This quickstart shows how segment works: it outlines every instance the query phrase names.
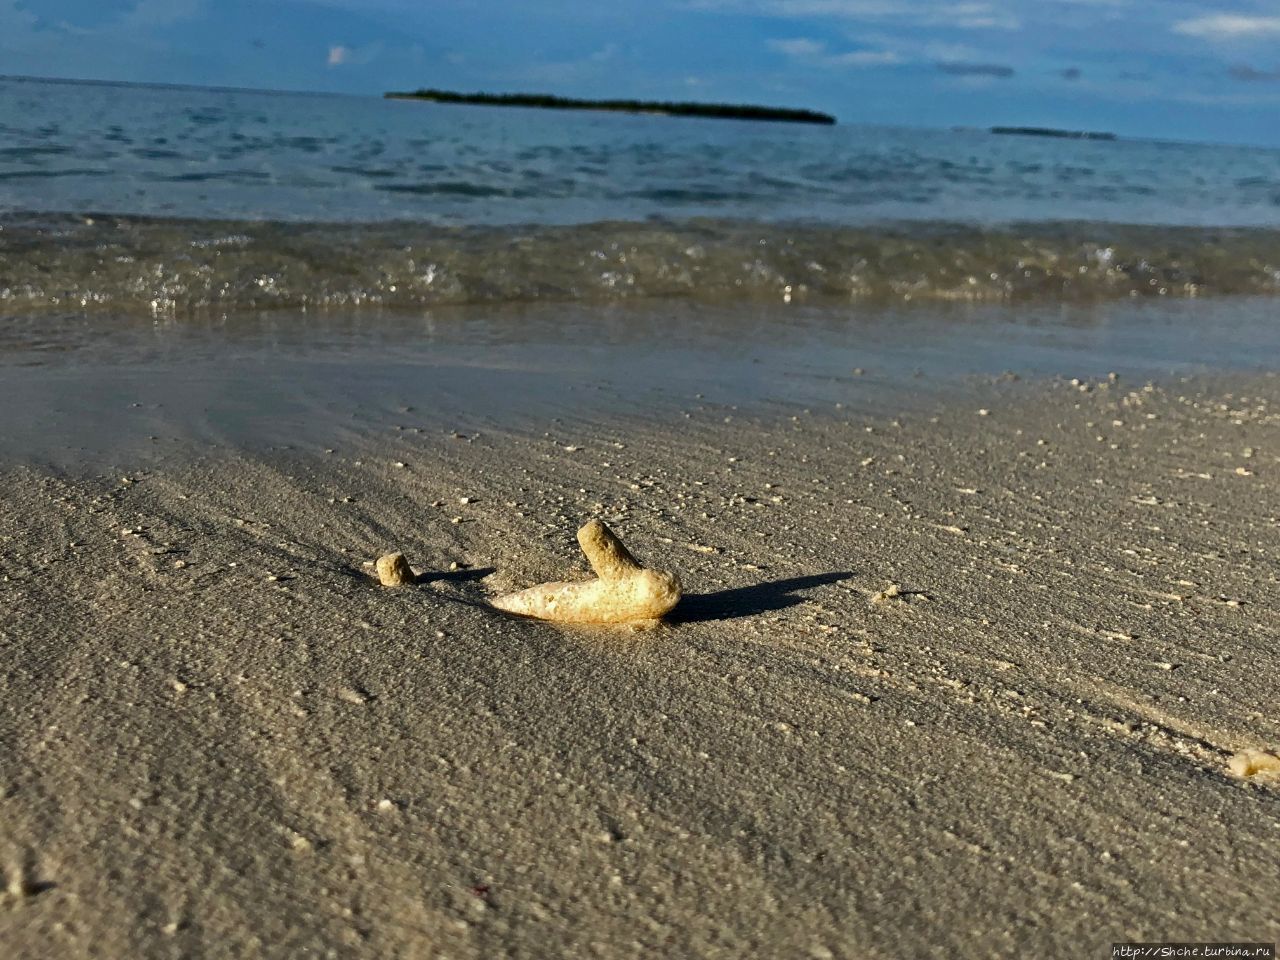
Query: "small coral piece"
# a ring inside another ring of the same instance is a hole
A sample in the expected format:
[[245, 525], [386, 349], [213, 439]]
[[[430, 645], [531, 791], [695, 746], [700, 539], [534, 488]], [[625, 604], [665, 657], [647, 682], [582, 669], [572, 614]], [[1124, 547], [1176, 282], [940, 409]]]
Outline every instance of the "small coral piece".
[[402, 553], [397, 552], [383, 555], [376, 562], [376, 568], [380, 583], [384, 586], [399, 586], [414, 583], [415, 576], [406, 559]]
[[492, 605], [498, 609], [521, 616], [575, 623], [622, 623], [660, 618], [674, 607], [681, 597], [680, 583], [673, 573], [641, 567], [609, 528], [601, 521], [590, 521], [578, 531], [576, 538], [599, 579], [581, 582], [555, 582], [543, 584], [493, 600]]
[[904, 592], [900, 586], [896, 584], [889, 584], [886, 588], [878, 592], [872, 596], [870, 601], [873, 605], [883, 603], [891, 599], [896, 599], [905, 600]]
[[1236, 753], [1229, 759], [1229, 768], [1233, 774], [1242, 777], [1280, 778], [1280, 756], [1273, 752], [1255, 749], [1247, 749]]

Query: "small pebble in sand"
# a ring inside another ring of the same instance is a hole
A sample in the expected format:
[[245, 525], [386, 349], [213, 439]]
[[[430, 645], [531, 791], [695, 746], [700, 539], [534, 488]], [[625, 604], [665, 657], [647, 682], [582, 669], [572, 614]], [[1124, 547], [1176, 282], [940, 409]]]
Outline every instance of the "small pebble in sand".
[[514, 614], [541, 619], [580, 623], [623, 623], [660, 618], [674, 607], [681, 597], [681, 587], [675, 575], [669, 572], [644, 568], [634, 559], [614, 533], [601, 521], [593, 520], [579, 529], [577, 536], [580, 546], [599, 579], [582, 582], [555, 582], [543, 584], [492, 601], [493, 607]]
[[383, 555], [376, 561], [376, 568], [380, 583], [384, 586], [400, 586], [414, 582], [414, 575], [406, 559], [402, 553], [397, 552]]
[[1261, 779], [1280, 779], [1280, 755], [1270, 751], [1254, 749], [1247, 749], [1235, 753], [1228, 762], [1229, 770], [1237, 776], [1248, 778], [1257, 777]]

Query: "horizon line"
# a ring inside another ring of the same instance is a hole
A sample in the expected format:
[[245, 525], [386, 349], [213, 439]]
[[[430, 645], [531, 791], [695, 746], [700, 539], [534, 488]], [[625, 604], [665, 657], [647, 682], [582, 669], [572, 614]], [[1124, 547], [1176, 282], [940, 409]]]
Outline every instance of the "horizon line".
[[[46, 76], [19, 74], [0, 74], [0, 81], [43, 82], [69, 85], [78, 84], [162, 89], [300, 96], [385, 100], [385, 92], [356, 93], [302, 89], [273, 88], [157, 81], [118, 80], [76, 77]], [[1280, 144], [1179, 139], [1149, 136], [1135, 136], [1117, 131], [1117, 142], [1165, 144], [1187, 146], [1222, 147], [1273, 152], [1280, 151]], [[935, 132], [969, 132], [990, 133], [993, 126], [1041, 126], [1035, 123], [1026, 124], [1005, 122], [981, 126], [951, 124], [935, 126], [909, 123], [875, 123], [862, 120], [846, 120], [839, 124], [847, 128], [863, 127], [930, 131]]]

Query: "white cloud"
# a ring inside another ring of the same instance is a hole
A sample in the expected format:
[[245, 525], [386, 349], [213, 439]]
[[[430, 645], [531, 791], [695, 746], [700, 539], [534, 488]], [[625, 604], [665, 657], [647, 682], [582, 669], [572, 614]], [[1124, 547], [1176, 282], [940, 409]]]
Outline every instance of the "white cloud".
[[772, 12], [785, 16], [828, 16], [858, 19], [872, 19], [899, 16], [909, 12], [914, 4], [882, 0], [766, 0], [753, 6], [763, 7], [762, 12]]
[[936, 25], [951, 25], [968, 29], [992, 29], [1015, 30], [1020, 27], [1020, 21], [1013, 15], [999, 9], [989, 3], [975, 2], [940, 5], [935, 9], [929, 22]]
[[0, 4], [0, 27], [3, 27], [6, 36], [17, 34], [19, 30], [26, 31], [35, 29], [39, 22], [39, 18], [17, 2], [17, 0], [12, 0]]
[[1015, 30], [1021, 28], [1020, 20], [1001, 3], [983, 0], [852, 0], [690, 0], [689, 5], [696, 9], [733, 11], [786, 18], [822, 17], [848, 20], [889, 22], [950, 28]]
[[1280, 17], [1251, 16], [1236, 14], [1214, 14], [1176, 22], [1171, 29], [1176, 33], [1197, 38], [1213, 40], [1227, 40], [1257, 37], [1263, 35], [1280, 34]]
[[807, 38], [768, 40], [770, 49], [811, 66], [828, 67], [868, 67], [890, 65], [903, 62], [902, 56], [895, 51], [864, 49], [832, 54], [823, 42]]
[[815, 57], [825, 54], [826, 48], [824, 43], [806, 38], [769, 40], [768, 45], [770, 49], [788, 56], [799, 58], [808, 58]]
[[932, 61], [945, 62], [975, 62], [983, 59], [983, 54], [970, 46], [960, 44], [931, 42], [923, 45], [921, 49], [924, 58]]
[[830, 60], [833, 65], [866, 67], [896, 64], [902, 62], [901, 54], [888, 50], [862, 50], [832, 56]]
[[334, 44], [329, 47], [327, 59], [327, 66], [331, 68], [341, 66], [359, 66], [367, 64], [377, 59], [383, 51], [383, 46], [381, 42], [374, 42], [362, 46], [354, 47], [344, 44]]

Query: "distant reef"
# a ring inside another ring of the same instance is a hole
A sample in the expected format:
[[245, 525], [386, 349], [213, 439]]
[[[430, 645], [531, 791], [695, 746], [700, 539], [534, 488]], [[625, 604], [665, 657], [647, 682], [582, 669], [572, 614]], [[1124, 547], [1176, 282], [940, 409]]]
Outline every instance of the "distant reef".
[[422, 89], [412, 92], [389, 92], [383, 95], [389, 99], [423, 100], [440, 103], [578, 110], [589, 110], [727, 119], [805, 123], [832, 125], [837, 122], [834, 116], [810, 110], [768, 107], [753, 105], [645, 101], [620, 99], [602, 100], [579, 99], [540, 94], [513, 94], [463, 93], [431, 89]]
[[1118, 139], [1114, 133], [1102, 132], [1077, 131], [1053, 128], [1010, 126], [997, 126], [989, 128], [992, 134], [1047, 137], [1112, 141]]

